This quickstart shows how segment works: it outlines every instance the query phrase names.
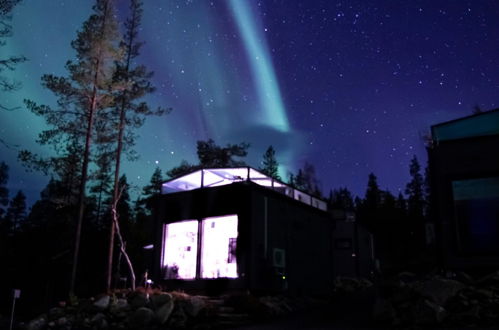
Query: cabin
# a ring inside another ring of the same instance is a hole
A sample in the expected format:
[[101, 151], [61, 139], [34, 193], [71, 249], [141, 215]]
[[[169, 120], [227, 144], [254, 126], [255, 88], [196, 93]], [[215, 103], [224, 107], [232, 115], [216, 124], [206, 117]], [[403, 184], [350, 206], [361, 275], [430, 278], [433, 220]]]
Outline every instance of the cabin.
[[499, 109], [495, 109], [431, 126], [432, 140], [428, 150], [431, 181], [433, 218], [437, 243], [438, 254], [443, 267], [450, 269], [495, 268], [499, 267]]
[[302, 191], [293, 188], [250, 167], [201, 169], [163, 183], [161, 195], [156, 197], [154, 215], [156, 222], [156, 233], [155, 278], [168, 287], [186, 290], [246, 290], [269, 293], [288, 292], [296, 294], [326, 294], [333, 287], [333, 234], [335, 223], [328, 212], [326, 202]]

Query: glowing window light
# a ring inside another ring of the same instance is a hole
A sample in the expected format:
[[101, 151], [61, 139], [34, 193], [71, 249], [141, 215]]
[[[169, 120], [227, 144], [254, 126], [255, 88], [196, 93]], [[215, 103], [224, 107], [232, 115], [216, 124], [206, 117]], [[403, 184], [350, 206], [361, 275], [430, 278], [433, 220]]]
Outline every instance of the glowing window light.
[[226, 216], [206, 218], [202, 220], [201, 267], [201, 278], [237, 278], [237, 264], [235, 252], [238, 233], [237, 229], [238, 221], [237, 215], [230, 215]]
[[163, 265], [166, 270], [166, 279], [194, 279], [196, 276], [198, 229], [198, 220], [188, 220], [180, 222], [168, 224], [165, 225], [165, 235], [164, 254]]

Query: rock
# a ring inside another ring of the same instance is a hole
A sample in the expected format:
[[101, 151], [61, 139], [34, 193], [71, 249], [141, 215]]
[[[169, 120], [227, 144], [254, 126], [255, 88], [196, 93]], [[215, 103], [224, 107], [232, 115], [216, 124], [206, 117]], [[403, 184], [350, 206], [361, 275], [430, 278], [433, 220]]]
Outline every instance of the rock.
[[113, 302], [110, 306], [109, 311], [112, 316], [117, 318], [119, 319], [126, 318], [131, 308], [126, 299], [120, 298]]
[[456, 277], [455, 275], [454, 279], [466, 285], [475, 285], [475, 280], [468, 274], [464, 272], [460, 271], [459, 271], [457, 272], [456, 273]]
[[160, 308], [163, 305], [170, 302], [173, 298], [171, 294], [167, 293], [162, 293], [158, 294], [155, 294], [150, 296], [150, 301], [153, 308], [156, 309]]
[[106, 295], [104, 295], [93, 303], [93, 305], [102, 311], [103, 310], [107, 309], [110, 303], [110, 296]]
[[65, 313], [64, 314], [64, 309], [59, 307], [53, 307], [55, 308], [51, 308], [48, 313], [48, 318], [51, 320], [57, 319], [63, 316]]
[[443, 307], [436, 304], [426, 299], [419, 302], [413, 309], [413, 315], [414, 323], [420, 325], [433, 325], [441, 323], [447, 315], [446, 311]]
[[499, 286], [499, 271], [496, 271], [483, 277], [476, 282], [478, 285], [483, 286]]
[[129, 324], [130, 328], [135, 329], [143, 329], [150, 325], [152, 321], [154, 316], [154, 312], [150, 309], [145, 307], [141, 307], [139, 308], [133, 312], [129, 319]]
[[403, 285], [395, 290], [394, 291], [390, 297], [390, 301], [394, 304], [398, 305], [398, 304], [406, 302], [414, 299], [416, 295], [413, 289], [407, 285]]
[[416, 281], [417, 280], [417, 276], [413, 273], [409, 272], [402, 272], [398, 274], [397, 274], [396, 278], [400, 281], [404, 283], [411, 283]]
[[26, 328], [28, 330], [42, 330], [47, 324], [47, 320], [45, 316], [43, 315], [29, 322]]
[[387, 323], [392, 324], [395, 320], [396, 316], [396, 312], [391, 302], [385, 299], [377, 299], [373, 307], [373, 310], [372, 315], [374, 320], [383, 323]]
[[441, 306], [445, 304], [449, 299], [457, 295], [459, 291], [465, 288], [465, 285], [459, 282], [458, 281], [440, 278], [434, 278], [427, 281], [421, 283], [420, 285], [414, 286], [416, 292], [422, 296], [427, 298]]
[[90, 321], [94, 328], [99, 329], [107, 329], [108, 327], [108, 322], [106, 316], [102, 313], [98, 313], [94, 315]]
[[141, 307], [145, 307], [146, 306], [148, 302], [148, 298], [146, 294], [145, 293], [136, 291], [136, 292], [131, 293], [128, 298], [128, 301], [130, 305], [133, 309], [137, 309]]
[[160, 324], [165, 324], [168, 320], [170, 316], [171, 315], [175, 305], [172, 299], [171, 299], [167, 302], [166, 302], [159, 307], [155, 312], [156, 318]]
[[201, 298], [196, 296], [192, 296], [186, 303], [184, 307], [185, 312], [191, 317], [197, 317], [197, 316], [201, 310], [205, 308], [206, 304], [206, 302]]
[[188, 319], [183, 309], [181, 308], [177, 305], [170, 316], [168, 323], [170, 327], [177, 328], [184, 328], [186, 325]]

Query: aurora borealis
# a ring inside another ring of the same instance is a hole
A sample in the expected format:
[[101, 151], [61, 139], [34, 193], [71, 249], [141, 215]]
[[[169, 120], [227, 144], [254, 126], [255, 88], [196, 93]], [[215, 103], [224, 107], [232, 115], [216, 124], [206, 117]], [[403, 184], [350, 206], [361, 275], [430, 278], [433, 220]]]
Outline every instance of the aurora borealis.
[[[256, 168], [267, 145], [273, 144], [284, 170], [295, 170], [307, 161], [315, 165], [324, 191], [346, 185], [356, 194], [363, 195], [369, 172], [376, 173], [381, 188], [402, 192], [409, 177], [408, 164], [414, 153], [424, 165], [426, 158], [424, 140], [430, 125], [470, 114], [475, 104], [484, 110], [496, 107], [499, 84], [499, 21], [499, 4], [494, 1], [417, 0], [408, 2], [383, 0], [328, 1], [324, 0], [299, 1], [197, 0], [147, 0], [145, 4], [141, 38], [145, 43], [139, 60], [155, 73], [153, 81], [158, 91], [147, 99], [152, 106], [173, 107], [172, 113], [162, 118], [149, 118], [139, 133], [136, 149], [140, 156], [139, 160], [125, 165], [124, 171], [131, 182], [139, 186], [147, 183], [156, 165], [166, 170], [185, 160], [194, 162], [196, 140], [212, 138], [219, 144], [249, 142], [251, 146], [248, 163]], [[34, 141], [44, 122], [24, 108], [22, 100], [28, 98], [37, 102], [50, 104], [55, 98], [40, 87], [40, 76], [45, 73], [65, 74], [64, 63], [74, 55], [70, 45], [82, 23], [90, 13], [92, 2], [79, 0], [54, 1], [24, 0], [13, 12], [14, 35], [1, 50], [3, 54], [24, 54], [30, 61], [18, 66], [10, 75], [23, 83], [23, 88], [16, 92], [2, 95], [2, 102], [18, 110], [0, 113], [0, 138], [9, 145], [0, 145], [1, 159], [10, 166], [10, 191], [22, 189], [32, 203], [48, 179], [36, 173], [26, 173], [16, 160], [18, 147], [45, 153]], [[126, 15], [127, 1], [119, 0], [118, 17]]]

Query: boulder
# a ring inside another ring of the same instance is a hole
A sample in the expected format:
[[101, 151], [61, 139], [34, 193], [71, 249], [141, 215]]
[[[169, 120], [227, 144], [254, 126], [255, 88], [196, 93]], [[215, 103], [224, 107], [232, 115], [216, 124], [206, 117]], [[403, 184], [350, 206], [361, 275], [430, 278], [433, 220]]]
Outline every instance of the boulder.
[[130, 305], [133, 309], [137, 309], [146, 306], [148, 302], [148, 298], [146, 294], [144, 292], [140, 292], [136, 291], [131, 293], [128, 298], [128, 301]]
[[59, 307], [53, 307], [55, 308], [51, 308], [48, 313], [48, 317], [50, 320], [54, 320], [59, 318], [63, 316], [64, 316], [65, 313], [63, 308]]
[[499, 271], [496, 271], [483, 277], [476, 282], [478, 285], [483, 286], [490, 286], [499, 287]]
[[376, 300], [374, 305], [373, 308], [372, 316], [375, 321], [383, 323], [391, 324], [395, 321], [396, 317], [396, 312], [393, 306], [390, 301], [381, 298]]
[[461, 290], [465, 288], [465, 285], [457, 281], [448, 279], [438, 278], [434, 278], [414, 286], [415, 291], [424, 297], [428, 299], [441, 306], [442, 306], [450, 299], [458, 294]]
[[419, 302], [414, 306], [413, 311], [413, 319], [415, 324], [420, 325], [433, 325], [441, 323], [447, 315], [447, 313], [443, 307], [432, 302], [426, 299]]
[[102, 311], [103, 310], [107, 309], [110, 303], [110, 296], [106, 295], [105, 295], [101, 297], [94, 302], [93, 305]]
[[457, 272], [456, 273], [454, 279], [466, 285], [475, 285], [475, 280], [468, 274], [464, 272], [460, 271], [459, 271]]
[[177, 305], [174, 309], [169, 318], [169, 319], [168, 323], [170, 327], [175, 328], [183, 328], [186, 326], [188, 318], [183, 309], [181, 308]]
[[158, 293], [160, 294], [155, 294], [150, 296], [149, 298], [152, 306], [154, 309], [158, 309], [159, 308], [165, 304], [170, 302], [173, 298], [171, 294], [167, 293]]
[[28, 323], [26, 329], [29, 330], [40, 330], [44, 329], [47, 324], [47, 318], [43, 315], [34, 319]]
[[172, 298], [170, 300], [164, 303], [156, 310], [155, 314], [156, 318], [160, 324], [165, 324], [168, 320], [175, 306]]
[[191, 296], [186, 302], [184, 306], [184, 309], [188, 316], [193, 317], [197, 317], [200, 311], [206, 307], [206, 302], [202, 298], [195, 296]]
[[152, 321], [154, 316], [154, 312], [150, 309], [145, 307], [140, 307], [132, 313], [128, 321], [130, 328], [135, 329], [143, 329], [150, 325]]
[[106, 317], [103, 313], [97, 313], [91, 318], [90, 322], [93, 326], [93, 328], [98, 329], [106, 329], [109, 327], [107, 318]]

